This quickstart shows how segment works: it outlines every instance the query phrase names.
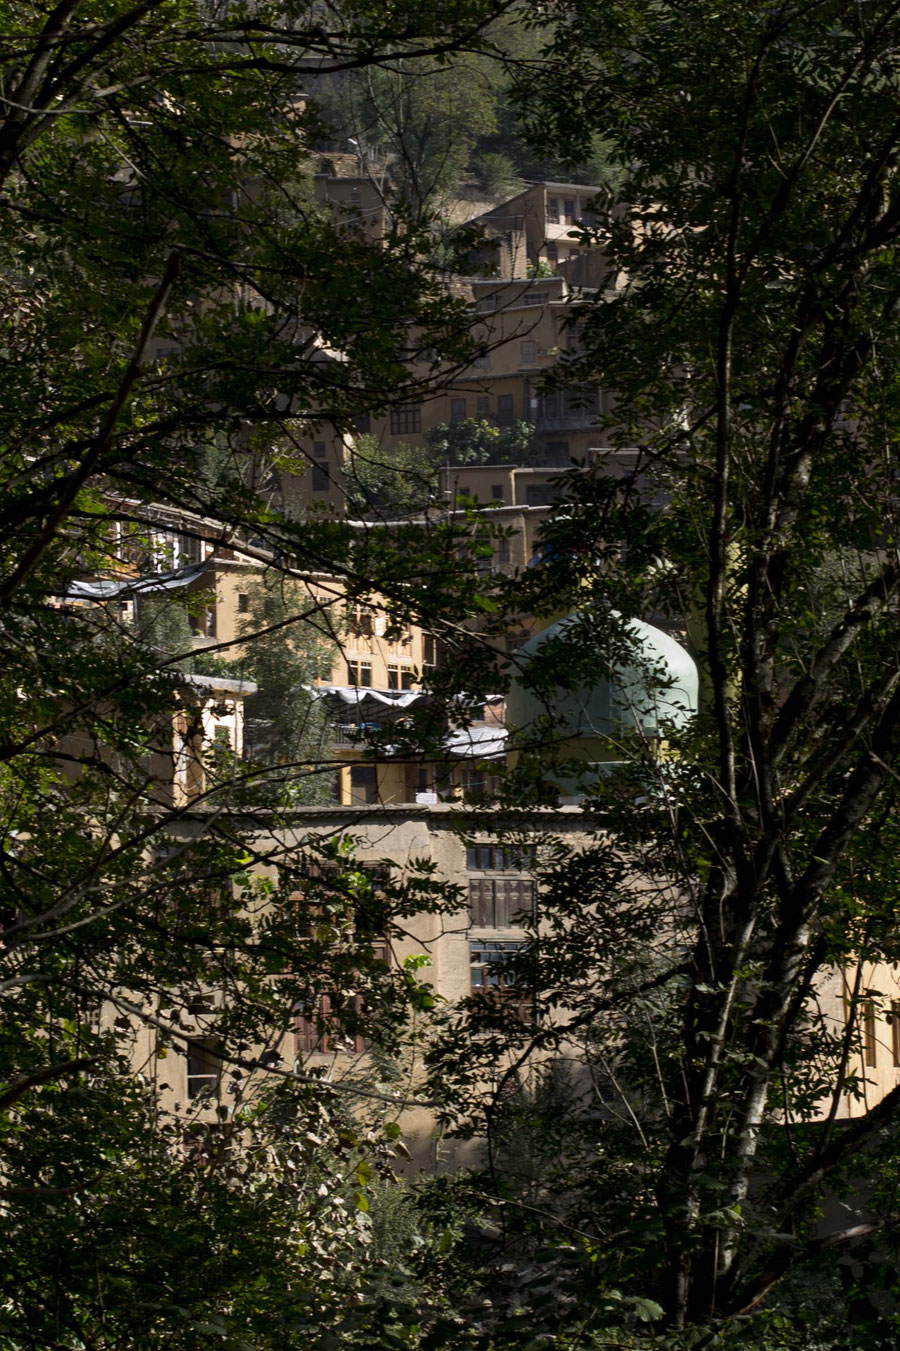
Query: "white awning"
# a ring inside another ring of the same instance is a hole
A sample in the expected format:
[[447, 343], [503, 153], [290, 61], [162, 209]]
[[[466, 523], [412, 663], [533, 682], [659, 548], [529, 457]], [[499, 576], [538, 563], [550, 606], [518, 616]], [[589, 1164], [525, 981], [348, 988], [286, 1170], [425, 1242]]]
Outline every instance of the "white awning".
[[209, 563], [203, 562], [186, 568], [132, 579], [117, 580], [105, 579], [71, 582], [65, 591], [56, 593], [67, 601], [87, 601], [99, 603], [149, 592], [178, 590], [187, 587], [202, 577], [209, 569]]
[[506, 751], [507, 729], [495, 726], [471, 726], [453, 731], [446, 739], [444, 743], [446, 750], [453, 756], [482, 759], [500, 758]]
[[426, 702], [430, 696], [422, 691], [387, 691], [365, 687], [326, 685], [310, 687], [310, 692], [317, 698], [328, 696], [337, 697], [347, 704], [356, 707], [368, 701], [399, 709], [405, 709], [418, 702]]

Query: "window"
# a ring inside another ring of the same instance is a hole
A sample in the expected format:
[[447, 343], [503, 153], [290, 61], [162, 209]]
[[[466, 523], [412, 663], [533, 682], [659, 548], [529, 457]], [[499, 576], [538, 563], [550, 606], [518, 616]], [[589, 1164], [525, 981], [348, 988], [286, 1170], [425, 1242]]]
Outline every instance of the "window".
[[248, 613], [250, 608], [249, 601], [249, 595], [246, 593], [237, 593], [237, 612], [243, 614]]
[[167, 570], [173, 568], [177, 541], [177, 536], [170, 532], [151, 530], [150, 535], [154, 570]]
[[450, 402], [450, 423], [457, 423], [465, 420], [467, 415], [466, 398], [452, 398]]
[[187, 1097], [192, 1100], [204, 1094], [217, 1094], [222, 1069], [221, 1054], [221, 1043], [212, 1037], [190, 1041], [187, 1046]]
[[483, 795], [492, 789], [492, 777], [482, 767], [462, 767], [461, 780], [464, 800], [468, 801], [472, 795]]
[[551, 390], [541, 394], [532, 389], [531, 396], [531, 418], [539, 425], [549, 425], [560, 420], [562, 408], [561, 395], [560, 390]]
[[514, 406], [513, 395], [509, 394], [502, 394], [497, 396], [497, 424], [501, 426], [510, 425], [514, 420]]
[[470, 942], [470, 986], [473, 995], [500, 1003], [522, 1022], [533, 1023], [536, 1012], [533, 996], [524, 988], [522, 982], [510, 968], [510, 962], [525, 946], [522, 942], [498, 941]]
[[889, 1018], [891, 1028], [893, 1063], [894, 1067], [900, 1067], [900, 1000], [893, 1000], [891, 1004], [891, 1010]]
[[521, 923], [522, 916], [533, 912], [535, 899], [535, 883], [529, 876], [510, 876], [510, 872], [522, 872], [534, 866], [536, 855], [534, 846], [477, 844], [467, 847], [467, 870], [481, 874], [505, 874], [498, 876], [474, 876], [469, 879], [470, 922], [474, 927], [491, 928], [507, 928]]
[[350, 772], [351, 804], [356, 805], [366, 805], [373, 804], [378, 801], [377, 774], [374, 766], [352, 766]]
[[528, 292], [523, 299], [524, 306], [536, 306], [545, 304], [547, 296], [542, 292]]
[[515, 984], [515, 976], [506, 969], [508, 962], [524, 947], [522, 943], [512, 941], [470, 942], [470, 981], [472, 990], [503, 989], [512, 989]]
[[485, 351], [476, 355], [473, 361], [473, 366], [485, 370], [490, 369], [490, 353]]
[[436, 804], [438, 800], [434, 782], [434, 770], [431, 766], [421, 767], [407, 765], [405, 774], [406, 784], [407, 801], [413, 803]]
[[216, 637], [216, 609], [215, 602], [201, 606], [196, 603], [201, 593], [194, 593], [194, 597], [186, 612], [189, 626], [192, 634], [210, 637]]
[[360, 434], [369, 434], [371, 430], [371, 416], [367, 413], [362, 413], [354, 416], [353, 421], [356, 432]]
[[431, 635], [425, 635], [423, 638], [423, 664], [426, 666], [432, 666], [436, 665], [437, 659], [437, 648], [436, 639]]
[[510, 543], [508, 539], [501, 539], [498, 543], [497, 561], [501, 564], [508, 564], [510, 561]]
[[372, 687], [372, 664], [368, 661], [349, 660], [347, 664], [348, 676], [348, 684], [359, 687], [368, 688]]
[[479, 312], [491, 312], [496, 309], [497, 299], [495, 295], [482, 296], [478, 301], [476, 307]]
[[576, 202], [572, 199], [565, 199], [563, 205], [563, 213], [566, 224], [573, 224], [576, 212]]
[[421, 408], [416, 405], [409, 405], [392, 410], [390, 414], [390, 432], [395, 435], [417, 433], [421, 431]]
[[568, 330], [564, 337], [564, 343], [569, 354], [574, 355], [579, 355], [583, 353], [584, 349], [584, 326], [571, 326]]
[[[386, 939], [387, 911], [382, 885], [389, 876], [389, 866], [382, 862], [352, 860], [348, 876], [347, 864], [308, 855], [302, 861], [296, 875], [301, 888], [289, 897], [295, 908], [300, 944], [304, 936], [313, 933], [333, 900], [339, 900], [342, 910], [348, 899], [347, 884], [355, 874], [363, 873], [369, 885], [357, 891], [353, 912], [353, 933], [369, 946], [374, 960], [390, 964], [390, 955]], [[311, 992], [308, 998], [298, 1000], [293, 1009], [297, 1055], [317, 1051], [362, 1052], [366, 1047], [361, 1035], [365, 1004], [362, 996], [351, 992]], [[353, 771], [356, 783], [374, 786], [374, 769], [360, 766]]]
[[503, 484], [491, 484], [491, 496], [493, 500], [501, 502], [503, 501]]
[[531, 364], [535, 362], [537, 357], [537, 343], [533, 340], [520, 341], [520, 359], [523, 364]]
[[324, 1054], [338, 1052], [354, 1054], [365, 1051], [365, 1040], [347, 1025], [355, 1023], [362, 1008], [361, 996], [351, 997], [350, 1001], [340, 1001], [333, 995], [321, 994], [307, 1013], [305, 1006], [296, 1007], [295, 1036], [296, 1052], [298, 1056], [316, 1052]]
[[470, 923], [477, 928], [506, 928], [519, 924], [524, 915], [532, 914], [534, 907], [534, 882], [528, 878], [508, 877], [469, 879]]
[[595, 389], [582, 387], [578, 389], [568, 390], [564, 392], [565, 412], [571, 414], [583, 415], [586, 421], [599, 413], [599, 392]]
[[492, 871], [525, 870], [534, 867], [536, 860], [536, 850], [534, 845], [511, 845], [478, 844], [467, 847], [467, 870], [472, 871]]
[[525, 501], [527, 506], [537, 507], [549, 505], [550, 501], [554, 498], [556, 494], [552, 485], [547, 484], [533, 485], [526, 485]]
[[483, 419], [490, 416], [490, 398], [486, 396], [477, 397], [477, 414], [479, 419]]
[[412, 689], [414, 682], [414, 672], [412, 668], [395, 663], [387, 666], [388, 690], [407, 690]]
[[[327, 445], [321, 441], [313, 444], [313, 454], [315, 458], [312, 469], [312, 492], [327, 492], [330, 487], [330, 479], [327, 466]], [[326, 460], [325, 464], [315, 462]]]
[[197, 536], [181, 535], [179, 539], [180, 566], [189, 566], [201, 562], [201, 541]]
[[319, 921], [323, 912], [320, 905], [310, 903], [309, 887], [318, 888], [318, 894], [331, 898], [335, 895], [341, 898], [342, 904], [346, 896], [346, 881], [362, 873], [366, 881], [371, 884], [372, 892], [367, 894], [365, 903], [354, 908], [354, 932], [359, 933], [364, 931], [383, 942], [387, 919], [384, 897], [380, 889], [391, 876], [391, 864], [386, 861], [373, 861], [354, 859], [350, 862], [334, 860], [317, 855], [302, 855], [293, 875], [300, 888], [288, 898], [297, 909], [299, 919]]
[[207, 1167], [214, 1163], [219, 1164], [231, 1154], [235, 1123], [226, 1121], [210, 1122], [192, 1121], [185, 1131], [183, 1146], [185, 1158], [189, 1163]]
[[[301, 1004], [295, 1008], [296, 1019], [294, 1024], [296, 1052], [298, 1056], [315, 1052], [326, 1053], [362, 1054], [367, 1049], [367, 1042], [360, 1029], [365, 1007], [362, 995], [339, 996], [331, 993], [319, 995], [308, 1010]], [[387, 945], [383, 941], [374, 945], [375, 955], [388, 961]]]
[[409, 630], [403, 629], [398, 632], [395, 631], [395, 635], [387, 644], [388, 653], [395, 656], [411, 656], [412, 650], [412, 635]]
[[559, 200], [554, 197], [547, 198], [547, 220], [551, 223], [558, 223], [559, 217]]
[[349, 627], [350, 634], [356, 638], [372, 639], [374, 630], [374, 615], [372, 610], [369, 606], [361, 604], [354, 604], [351, 611]]

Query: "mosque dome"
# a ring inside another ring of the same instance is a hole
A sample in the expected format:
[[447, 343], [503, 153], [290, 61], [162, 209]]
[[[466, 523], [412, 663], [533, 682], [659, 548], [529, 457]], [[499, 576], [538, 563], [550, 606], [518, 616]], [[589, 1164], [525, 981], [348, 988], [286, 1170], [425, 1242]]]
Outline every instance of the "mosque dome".
[[622, 647], [622, 658], [603, 663], [607, 672], [589, 683], [560, 683], [550, 690], [542, 680], [540, 693], [530, 688], [527, 676], [530, 663], [535, 662], [535, 673], [539, 672], [539, 658], [546, 645], [556, 639], [563, 654], [568, 633], [582, 656], [583, 646], [574, 632], [583, 622], [578, 613], [565, 617], [528, 640], [516, 653], [515, 662], [526, 681], [514, 679], [507, 698], [508, 724], [527, 736], [527, 728], [549, 717], [560, 740], [617, 738], [636, 731], [652, 739], [666, 734], [664, 729], [685, 728], [698, 709], [699, 669], [687, 651], [672, 636], [643, 621], [631, 618], [618, 632], [615, 645]]

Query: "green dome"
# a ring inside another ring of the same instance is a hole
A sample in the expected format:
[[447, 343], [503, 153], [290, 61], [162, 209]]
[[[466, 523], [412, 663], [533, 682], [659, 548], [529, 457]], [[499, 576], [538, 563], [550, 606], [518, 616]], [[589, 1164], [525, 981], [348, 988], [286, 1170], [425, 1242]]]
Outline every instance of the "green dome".
[[[684, 728], [697, 711], [699, 682], [697, 666], [686, 650], [664, 631], [634, 618], [624, 625], [624, 637], [636, 647], [635, 657], [612, 664], [609, 673], [590, 685], [558, 686], [554, 692], [540, 696], [514, 678], [506, 704], [508, 724], [527, 736], [527, 727], [550, 716], [560, 738], [615, 738], [636, 731], [653, 738], [660, 735], [660, 724], [670, 728]], [[578, 614], [565, 617], [527, 641], [516, 654], [515, 663], [524, 674], [550, 639], [562, 639], [581, 622]]]

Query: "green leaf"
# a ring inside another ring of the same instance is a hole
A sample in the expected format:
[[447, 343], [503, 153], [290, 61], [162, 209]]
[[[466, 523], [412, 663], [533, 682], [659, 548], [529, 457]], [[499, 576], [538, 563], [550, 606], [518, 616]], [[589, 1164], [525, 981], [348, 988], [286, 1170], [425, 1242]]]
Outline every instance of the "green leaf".
[[371, 1180], [373, 1175], [373, 1171], [371, 1166], [367, 1161], [363, 1160], [358, 1163], [356, 1171], [357, 1179], [361, 1187], [365, 1187]]
[[645, 1297], [634, 1297], [628, 1301], [636, 1317], [643, 1322], [653, 1322], [663, 1317], [664, 1309], [657, 1302]]

